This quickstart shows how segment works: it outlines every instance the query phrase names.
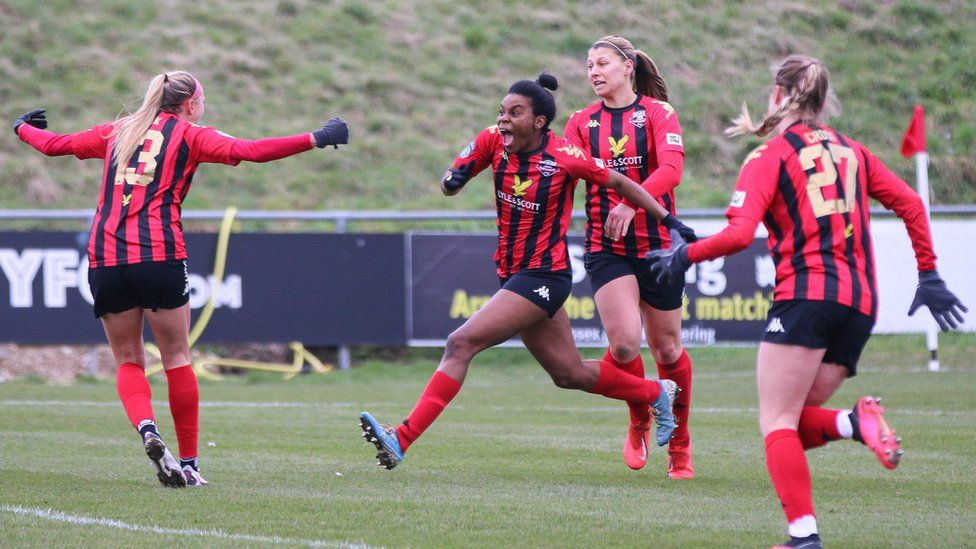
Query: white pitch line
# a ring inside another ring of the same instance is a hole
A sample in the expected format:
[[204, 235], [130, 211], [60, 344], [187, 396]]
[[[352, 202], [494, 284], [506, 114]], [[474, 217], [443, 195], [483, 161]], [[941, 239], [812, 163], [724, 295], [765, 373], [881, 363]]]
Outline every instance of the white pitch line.
[[[220, 401], [200, 401], [200, 407], [209, 408], [333, 408], [352, 408], [360, 405], [356, 403], [346, 402], [324, 402], [320, 403], [286, 402], [274, 401], [270, 402]], [[21, 400], [9, 399], [0, 401], [0, 406], [53, 406], [100, 407], [117, 407], [121, 405], [117, 402], [62, 400], [33, 400], [27, 399]], [[153, 406], [168, 406], [167, 401], [153, 401]]]
[[341, 542], [320, 540], [230, 533], [219, 530], [183, 529], [168, 528], [150, 525], [132, 524], [112, 519], [71, 515], [51, 509], [29, 508], [20, 506], [0, 505], [0, 510], [23, 516], [31, 516], [54, 521], [86, 526], [100, 526], [138, 532], [148, 532], [167, 535], [192, 536], [207, 537], [220, 539], [253, 542], [266, 544], [285, 545], [289, 544], [316, 547], [365, 548], [370, 547], [362, 543]]

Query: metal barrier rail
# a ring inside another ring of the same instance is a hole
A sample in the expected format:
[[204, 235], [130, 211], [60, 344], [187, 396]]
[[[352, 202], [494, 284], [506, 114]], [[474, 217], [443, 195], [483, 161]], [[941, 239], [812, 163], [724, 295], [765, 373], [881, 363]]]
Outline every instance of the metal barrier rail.
[[[329, 221], [336, 223], [338, 232], [344, 232], [348, 223], [358, 221], [406, 221], [429, 220], [494, 220], [497, 213], [493, 210], [460, 210], [390, 211], [351, 211], [345, 210], [321, 211], [281, 210], [279, 211], [246, 210], [237, 212], [236, 220], [258, 220], [263, 221], [286, 220]], [[95, 210], [87, 209], [0, 209], [0, 220], [90, 220], [93, 216]], [[976, 216], [976, 205], [944, 205], [931, 207], [931, 216]], [[724, 218], [725, 208], [680, 209], [679, 217], [683, 219]], [[182, 218], [189, 220], [219, 220], [224, 216], [224, 210], [187, 210], [182, 213]], [[893, 216], [894, 212], [878, 207], [873, 207], [870, 211], [872, 216], [883, 217]], [[573, 219], [585, 219], [585, 214], [580, 208], [573, 212]]]

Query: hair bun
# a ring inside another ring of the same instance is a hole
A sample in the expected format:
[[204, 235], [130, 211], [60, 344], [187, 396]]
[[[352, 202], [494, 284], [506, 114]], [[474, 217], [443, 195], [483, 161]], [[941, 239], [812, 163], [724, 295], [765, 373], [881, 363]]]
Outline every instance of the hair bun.
[[542, 72], [539, 76], [536, 81], [539, 85], [549, 90], [554, 91], [558, 89], [558, 82], [555, 76], [548, 73]]

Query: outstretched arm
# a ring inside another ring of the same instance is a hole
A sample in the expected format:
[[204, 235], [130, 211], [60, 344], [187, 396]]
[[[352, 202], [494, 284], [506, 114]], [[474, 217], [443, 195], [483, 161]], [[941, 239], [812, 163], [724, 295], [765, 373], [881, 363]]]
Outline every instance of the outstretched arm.
[[45, 130], [48, 124], [44, 109], [35, 109], [24, 114], [16, 119], [13, 126], [14, 131], [20, 139], [45, 155], [52, 156], [74, 155], [80, 159], [104, 157], [106, 145], [106, 138], [111, 130], [111, 125], [100, 126], [81, 132], [70, 134], [59, 134]]
[[191, 141], [191, 148], [194, 152], [196, 162], [222, 163], [236, 165], [243, 161], [263, 163], [280, 159], [300, 153], [316, 147], [322, 148], [331, 145], [337, 147], [341, 144], [347, 144], [349, 135], [348, 128], [345, 122], [338, 118], [332, 118], [319, 129], [313, 132], [284, 137], [279, 137], [250, 140], [238, 139], [218, 131], [214, 128], [193, 126], [188, 130], [187, 139]]

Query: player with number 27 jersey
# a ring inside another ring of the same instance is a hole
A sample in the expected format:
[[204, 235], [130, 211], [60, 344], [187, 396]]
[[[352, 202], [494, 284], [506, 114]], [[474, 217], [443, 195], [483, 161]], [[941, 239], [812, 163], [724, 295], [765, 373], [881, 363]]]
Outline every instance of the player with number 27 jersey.
[[726, 214], [733, 230], [688, 246], [688, 258], [695, 262], [725, 255], [732, 240], [751, 240], [756, 226], [761, 221], [769, 231], [768, 245], [776, 266], [775, 301], [798, 299], [835, 302], [851, 307], [868, 316], [876, 319], [878, 304], [877, 284], [869, 223], [869, 196], [904, 219], [915, 251], [919, 272], [935, 269], [935, 257], [927, 217], [914, 191], [860, 143], [828, 127], [812, 127], [797, 122], [779, 136], [758, 147], [746, 158]]

